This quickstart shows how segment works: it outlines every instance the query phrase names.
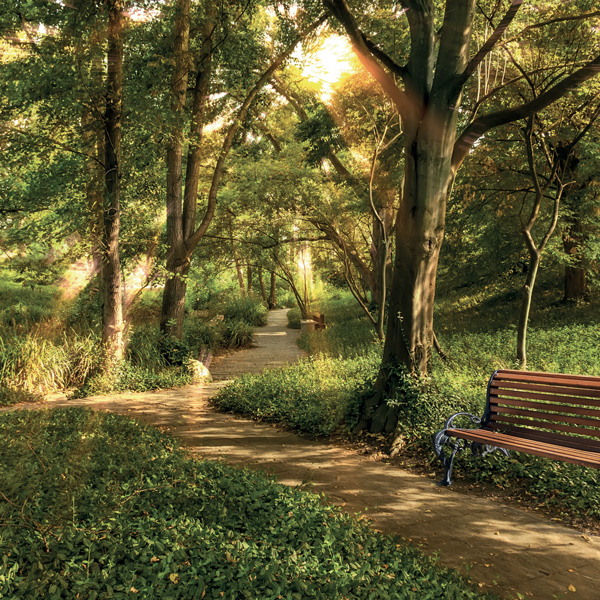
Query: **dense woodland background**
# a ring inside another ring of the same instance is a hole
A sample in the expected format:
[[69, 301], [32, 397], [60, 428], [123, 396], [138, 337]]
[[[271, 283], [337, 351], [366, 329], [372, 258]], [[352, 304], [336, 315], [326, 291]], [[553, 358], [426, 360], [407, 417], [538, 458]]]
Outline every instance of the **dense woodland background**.
[[[594, 0], [440, 0], [291, 2], [164, 0], [0, 0], [0, 406], [43, 399], [58, 392], [79, 396], [181, 386], [194, 382], [200, 362], [209, 367], [215, 353], [251, 344], [253, 328], [265, 323], [268, 308], [289, 308], [290, 327], [320, 311], [328, 328], [300, 336], [309, 358], [289, 368], [241, 378], [221, 391], [214, 405], [313, 435], [364, 439], [430, 472], [430, 436], [447, 415], [458, 410], [481, 413], [487, 378], [501, 367], [599, 375], [600, 185], [600, 12]], [[121, 597], [139, 593], [241, 598], [422, 598], [479, 597], [465, 582], [415, 551], [375, 534], [300, 493], [286, 491], [259, 477], [186, 460], [166, 435], [115, 416], [73, 411], [5, 413], [0, 421], [0, 515], [8, 525], [0, 529], [0, 596]], [[562, 519], [596, 528], [600, 507], [597, 471], [518, 455], [507, 461], [492, 457], [458, 470]], [[364, 563], [366, 546], [383, 559]], [[180, 507], [200, 507], [182, 522]], [[147, 473], [148, 488], [139, 488], [140, 472]]]
[[[393, 369], [428, 374], [435, 350], [449, 354], [450, 335], [472, 330], [509, 335], [506, 360], [527, 367], [527, 325], [541, 313], [546, 324], [572, 315], [574, 327], [589, 326], [597, 288], [599, 56], [598, 13], [590, 2], [464, 2], [445, 12], [441, 3], [347, 5], [343, 1], [307, 4], [160, 2], [30, 2], [3, 5], [1, 140], [2, 277], [4, 282], [3, 389], [20, 395], [89, 384], [103, 378], [101, 389], [120, 388], [118, 371], [143, 365], [138, 346], [162, 349], [147, 368], [169, 365], [172, 350], [205, 360], [218, 346], [248, 343], [250, 333], [228, 319], [216, 335], [209, 324], [222, 297], [258, 298], [268, 307], [296, 304], [305, 318], [331, 293], [351, 293], [384, 348], [382, 367], [366, 412], [384, 415], [361, 425], [373, 430], [396, 427], [382, 400], [395, 393]], [[36, 344], [80, 358], [59, 367], [46, 358], [40, 371], [14, 363], [25, 344]], [[572, 354], [589, 334], [571, 340]]]

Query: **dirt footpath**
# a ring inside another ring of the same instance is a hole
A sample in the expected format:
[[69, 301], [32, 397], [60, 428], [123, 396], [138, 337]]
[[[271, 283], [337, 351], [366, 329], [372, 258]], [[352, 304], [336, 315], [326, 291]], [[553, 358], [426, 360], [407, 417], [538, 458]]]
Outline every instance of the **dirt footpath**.
[[[376, 528], [401, 535], [421, 545], [426, 552], [438, 552], [444, 564], [462, 569], [481, 589], [494, 591], [504, 598], [534, 598], [540, 600], [571, 598], [594, 600], [600, 598], [600, 544], [598, 538], [585, 536], [536, 514], [438, 486], [436, 481], [357, 454], [350, 450], [304, 438], [268, 425], [257, 423], [214, 411], [207, 402], [226, 382], [218, 381], [210, 385], [147, 393], [126, 394], [71, 401], [55, 401], [48, 405], [83, 405], [127, 414], [154, 425], [167, 427], [195, 453], [203, 457], [263, 470], [276, 475], [281, 483], [327, 495], [330, 501], [352, 513], [361, 512], [372, 519]], [[231, 354], [217, 361], [213, 368], [214, 378], [225, 379], [246, 372], [255, 372], [295, 360], [302, 355], [294, 343], [298, 333], [285, 329], [285, 311], [271, 311], [268, 326], [256, 331], [257, 347]]]
[[296, 362], [300, 358], [307, 354], [297, 346], [296, 342], [300, 334], [299, 330], [287, 329], [287, 309], [270, 310], [267, 326], [256, 329], [254, 335], [254, 345], [250, 348], [234, 351], [222, 357], [217, 357], [210, 366], [210, 371], [215, 381], [232, 379], [244, 373], [259, 373], [263, 370], [281, 367], [288, 363]]

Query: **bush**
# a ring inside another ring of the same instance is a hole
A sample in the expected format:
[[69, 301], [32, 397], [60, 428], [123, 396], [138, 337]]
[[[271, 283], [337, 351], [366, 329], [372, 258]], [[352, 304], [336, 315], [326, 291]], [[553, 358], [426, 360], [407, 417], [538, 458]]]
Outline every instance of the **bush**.
[[81, 385], [91, 371], [98, 364], [99, 350], [98, 341], [92, 336], [82, 336], [73, 332], [65, 333], [60, 338], [48, 339], [35, 331], [25, 335], [10, 334], [0, 335], [0, 388], [18, 390], [24, 394], [44, 394], [63, 390]]
[[223, 322], [222, 327], [222, 342], [225, 347], [230, 348], [248, 347], [252, 344], [254, 328], [255, 327], [243, 319], [230, 319]]
[[184, 325], [184, 338], [187, 345], [192, 351], [192, 357], [197, 358], [201, 357], [207, 353], [216, 349], [224, 344], [222, 327], [214, 324], [203, 322], [201, 319], [188, 316]]
[[377, 353], [351, 359], [337, 359], [323, 357], [307, 360], [283, 369], [265, 371], [259, 375], [244, 375], [224, 388], [213, 400], [214, 405], [222, 410], [235, 412], [261, 420], [283, 422], [297, 430], [318, 435], [327, 435], [341, 427], [356, 390], [372, 380], [376, 374], [379, 359]]
[[251, 326], [257, 327], [266, 325], [267, 321], [268, 310], [262, 300], [250, 295], [250, 296], [231, 299], [225, 305], [223, 309], [223, 313], [225, 321], [243, 321]]
[[295, 329], [301, 329], [302, 313], [298, 307], [294, 307], [289, 310], [287, 314], [288, 324], [288, 328]]
[[166, 598], [224, 598], [228, 600], [270, 598], [414, 600], [428, 598], [434, 599], [491, 600], [490, 594], [481, 595], [461, 577], [394, 536], [385, 536], [370, 529], [367, 522], [345, 515], [337, 508], [326, 505], [320, 497], [276, 484], [264, 475], [211, 462], [188, 460], [168, 435], [121, 416], [76, 408], [41, 411], [18, 411], [0, 414], [0, 454], [3, 466], [3, 494], [11, 500], [2, 505], [3, 530], [0, 539], [0, 596], [14, 600], [39, 597], [94, 600], [113, 597]]
[[126, 361], [124, 361], [111, 370], [103, 369], [98, 371], [87, 379], [85, 383], [74, 393], [74, 397], [80, 398], [117, 392], [143, 392], [158, 389], [167, 389], [181, 387], [192, 383], [192, 376], [186, 365], [174, 367], [168, 367], [157, 371], [134, 365]]

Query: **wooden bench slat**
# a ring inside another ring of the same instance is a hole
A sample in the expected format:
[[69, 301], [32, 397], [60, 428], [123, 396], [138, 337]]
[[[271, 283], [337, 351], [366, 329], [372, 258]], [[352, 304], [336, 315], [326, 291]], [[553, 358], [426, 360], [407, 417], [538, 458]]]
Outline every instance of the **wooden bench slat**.
[[[489, 380], [485, 412], [479, 429], [462, 429], [453, 427], [453, 421], [460, 413], [449, 418], [446, 427], [434, 435], [434, 450], [446, 469], [443, 484], [451, 484], [452, 465], [456, 452], [474, 444], [484, 444], [491, 451], [498, 449], [505, 451], [512, 450], [600, 469], [600, 377], [521, 371], [507, 369], [496, 371]], [[454, 447], [450, 454], [443, 453], [443, 447], [450, 442]], [[464, 440], [463, 444], [450, 440], [454, 437]]]
[[544, 448], [551, 447], [555, 449], [557, 453], [563, 456], [583, 456], [590, 457], [600, 462], [600, 452], [564, 446], [558, 449], [556, 444], [547, 442], [543, 440], [533, 440], [524, 438], [516, 440], [514, 436], [500, 432], [491, 431], [486, 429], [478, 430], [454, 430], [453, 434], [457, 437], [469, 438], [474, 440], [479, 439], [480, 443], [484, 443], [501, 447], [505, 447], [505, 444], [510, 443], [514, 444], [516, 450], [522, 448], [524, 452], [534, 448]]
[[532, 384], [539, 383], [545, 385], [557, 385], [563, 387], [574, 389], [580, 388], [592, 390], [600, 390], [600, 379], [591, 377], [587, 378], [575, 376], [564, 376], [560, 374], [548, 374], [532, 372], [521, 372], [520, 376], [511, 374], [505, 375], [506, 371], [500, 371], [495, 376], [493, 385], [497, 383], [513, 381], [518, 384], [528, 383]]
[[[572, 414], [585, 415], [598, 418], [600, 419], [600, 407], [595, 408], [586, 408], [565, 403], [560, 404], [537, 402], [528, 399], [531, 397], [527, 395], [520, 395], [516, 398], [526, 398], [524, 400], [499, 396], [494, 396], [490, 395], [490, 405], [495, 406], [497, 411], [501, 411], [503, 406], [513, 406], [526, 407], [543, 411], [553, 411], [562, 414]], [[538, 399], [537, 394], [534, 399]]]
[[522, 437], [536, 440], [558, 445], [582, 449], [591, 449], [600, 452], [600, 440], [587, 437], [573, 435], [569, 435], [562, 433], [524, 428], [516, 426], [501, 425], [496, 423], [491, 423], [485, 428], [516, 437]]
[[579, 427], [564, 425], [558, 423], [538, 422], [517, 417], [505, 416], [501, 414], [496, 416], [496, 422], [501, 423], [506, 423], [525, 426], [526, 427], [537, 427], [539, 428], [578, 434], [600, 438], [600, 430], [586, 429]]
[[468, 440], [516, 451], [520, 451], [548, 458], [561, 460], [575, 464], [597, 468], [600, 468], [600, 453], [555, 446], [556, 445], [523, 439], [516, 440], [511, 436], [485, 430], [485, 429], [474, 430], [448, 430], [447, 433], [453, 436]]
[[529, 371], [506, 369], [498, 369], [494, 375], [494, 379], [498, 379], [506, 377], [514, 377], [516, 381], [520, 381], [532, 378], [542, 379], [557, 378], [563, 380], [570, 380], [575, 381], [580, 380], [600, 384], [600, 377], [596, 376], [571, 374], [562, 373]]
[[[596, 427], [600, 428], [600, 420], [582, 417], [570, 416], [571, 415], [550, 413], [546, 411], [529, 410], [526, 408], [514, 408], [506, 406], [502, 407], [490, 403], [490, 407], [493, 415], [500, 415], [505, 414], [522, 416], [528, 418], [535, 419], [535, 423], [542, 422], [541, 428], [552, 428], [552, 423], [568, 423], [585, 427]], [[550, 423], [544, 424], [544, 420], [550, 421]], [[542, 419], [542, 421], [537, 420]]]
[[568, 398], [577, 397], [592, 399], [600, 398], [600, 390], [585, 388], [571, 388], [538, 384], [524, 383], [493, 382], [490, 388], [490, 393], [510, 393], [518, 391], [526, 392], [531, 394], [536, 393], [552, 395], [556, 395], [560, 397]]

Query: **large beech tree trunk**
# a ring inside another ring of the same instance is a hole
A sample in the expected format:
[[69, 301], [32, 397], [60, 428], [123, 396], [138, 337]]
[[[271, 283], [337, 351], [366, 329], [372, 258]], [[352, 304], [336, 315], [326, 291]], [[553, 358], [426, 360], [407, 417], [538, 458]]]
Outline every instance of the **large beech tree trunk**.
[[397, 383], [397, 370], [401, 365], [412, 372], [427, 373], [433, 344], [433, 313], [437, 266], [444, 233], [446, 199], [452, 180], [451, 159], [455, 127], [453, 114], [445, 123], [432, 115], [428, 124], [425, 120], [416, 136], [407, 142], [404, 184], [396, 228], [396, 250], [389, 313], [382, 365], [373, 396], [367, 400], [357, 430], [368, 429], [372, 432], [393, 431], [397, 424], [397, 408], [389, 406], [385, 401]]
[[454, 176], [476, 141], [493, 128], [528, 117], [540, 111], [600, 73], [600, 55], [529, 100], [510, 108], [486, 113], [483, 106], [461, 133], [457, 135], [457, 119], [463, 87], [498, 43], [523, 4], [523, 0], [512, 0], [507, 11], [479, 50], [471, 56], [471, 36], [476, 6], [475, 0], [446, 0], [445, 4], [426, 0], [403, 0], [402, 5], [410, 36], [410, 48], [406, 64], [400, 65], [361, 30], [345, 0], [322, 0], [324, 5], [343, 26], [361, 63], [399, 110], [407, 142], [404, 154], [405, 176], [396, 233], [397, 243], [384, 357], [374, 395], [363, 407], [358, 429], [368, 428], [372, 431], [393, 430], [397, 417], [384, 398], [394, 397], [396, 366], [402, 366], [414, 372], [427, 373], [433, 339], [433, 305], [437, 264], [443, 237], [445, 209]]
[[120, 207], [120, 175], [122, 102], [123, 42], [122, 36], [123, 26], [123, 4], [121, 0], [108, 0], [109, 15], [107, 65], [107, 90], [105, 120], [105, 179], [104, 202], [104, 227], [102, 243], [102, 269], [101, 273], [102, 289], [102, 341], [106, 348], [109, 364], [113, 364], [122, 359], [124, 352], [121, 269], [119, 253]]

